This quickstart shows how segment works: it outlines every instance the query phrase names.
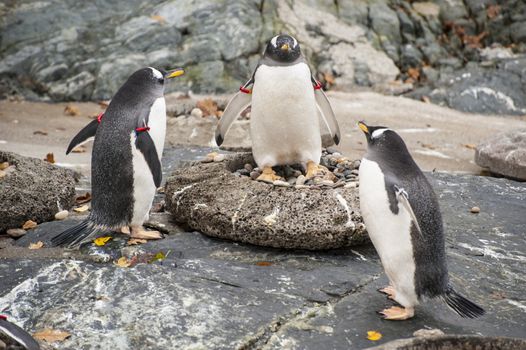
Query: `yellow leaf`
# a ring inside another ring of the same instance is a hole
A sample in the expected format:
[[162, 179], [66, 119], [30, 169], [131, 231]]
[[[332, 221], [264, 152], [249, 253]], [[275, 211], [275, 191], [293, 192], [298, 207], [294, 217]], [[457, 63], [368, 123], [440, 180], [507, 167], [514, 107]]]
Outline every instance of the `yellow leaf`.
[[376, 331], [367, 331], [367, 339], [373, 341], [377, 341], [381, 339], [382, 338], [382, 334]]
[[38, 224], [35, 222], [31, 220], [27, 220], [23, 225], [22, 228], [25, 230], [31, 229], [37, 227]]
[[28, 248], [33, 250], [42, 248], [44, 245], [42, 241], [39, 241], [35, 243], [30, 243], [30, 244]]
[[103, 246], [113, 237], [107, 236], [105, 237], [99, 237], [94, 240], [94, 244], [98, 246]]
[[65, 331], [63, 331], [51, 329], [46, 328], [33, 334], [34, 338], [45, 341], [49, 343], [55, 342], [58, 341], [62, 341], [71, 336], [71, 334]]
[[119, 258], [114, 264], [120, 267], [128, 267], [132, 264], [131, 263], [127, 258], [123, 256], [124, 257]]
[[156, 261], [161, 261], [165, 259], [166, 257], [164, 253], [162, 252], [159, 252], [153, 256], [153, 258], [148, 262], [151, 263], [152, 263]]
[[46, 157], [44, 160], [52, 164], [56, 163], [55, 162], [54, 155], [53, 153], [48, 153], [47, 152]]
[[90, 208], [89, 207], [88, 205], [83, 205], [79, 207], [72, 209], [76, 212], [77, 212], [81, 213], [86, 211]]

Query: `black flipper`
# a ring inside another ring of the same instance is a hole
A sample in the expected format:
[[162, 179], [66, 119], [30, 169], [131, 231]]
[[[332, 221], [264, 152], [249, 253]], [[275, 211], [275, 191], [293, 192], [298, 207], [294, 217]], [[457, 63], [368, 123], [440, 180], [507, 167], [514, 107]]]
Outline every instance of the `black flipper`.
[[136, 142], [136, 146], [139, 151], [143, 154], [148, 165], [152, 173], [153, 178], [155, 186], [158, 187], [161, 185], [162, 175], [162, 169], [158, 154], [153, 140], [150, 135], [147, 131], [139, 131], [137, 137]]
[[73, 148], [74, 148], [78, 145], [84, 142], [91, 137], [94, 137], [96, 133], [99, 123], [98, 119], [95, 119], [84, 127], [84, 128], [80, 130], [78, 134], [72, 139], [67, 149], [66, 154], [69, 154]]
[[62, 232], [56, 236], [51, 239], [51, 246], [65, 246], [69, 248], [75, 248], [80, 246], [83, 242], [87, 241], [90, 236], [94, 234], [97, 230], [91, 222], [86, 219], [78, 224]]
[[479, 317], [485, 314], [485, 310], [476, 304], [472, 302], [456, 292], [452, 287], [448, 287], [448, 289], [442, 297], [449, 307], [462, 317], [467, 318], [474, 318]]
[[0, 332], [3, 333], [23, 346], [29, 350], [40, 350], [40, 347], [38, 343], [29, 333], [25, 331], [20, 327], [8, 321], [4, 316], [0, 316]]

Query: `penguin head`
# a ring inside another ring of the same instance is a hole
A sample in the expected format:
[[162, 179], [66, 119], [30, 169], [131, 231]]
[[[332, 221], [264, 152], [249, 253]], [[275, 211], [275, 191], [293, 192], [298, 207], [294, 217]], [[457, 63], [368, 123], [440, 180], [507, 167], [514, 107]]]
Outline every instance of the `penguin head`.
[[267, 45], [264, 53], [264, 57], [270, 58], [278, 62], [289, 63], [293, 62], [300, 57], [301, 53], [299, 44], [297, 40], [291, 36], [285, 34], [281, 34], [272, 38]]
[[174, 78], [184, 74], [184, 70], [182, 68], [178, 68], [173, 70], [167, 71], [150, 67], [146, 67], [138, 70], [131, 75], [128, 79], [125, 85], [130, 86], [134, 86], [139, 87], [142, 92], [148, 92], [152, 94], [157, 96], [161, 96], [164, 92], [164, 88], [165, 82], [168, 79]]
[[394, 131], [384, 126], [368, 126], [362, 120], [358, 124], [359, 128], [364, 132], [368, 143], [368, 152], [378, 152], [391, 155], [404, 155], [409, 153], [403, 139]]

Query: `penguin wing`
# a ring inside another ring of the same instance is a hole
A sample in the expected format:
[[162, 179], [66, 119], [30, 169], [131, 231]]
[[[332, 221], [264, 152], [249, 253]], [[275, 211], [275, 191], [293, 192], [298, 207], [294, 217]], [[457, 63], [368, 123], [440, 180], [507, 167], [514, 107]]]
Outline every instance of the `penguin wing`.
[[67, 149], [66, 154], [66, 155], [70, 153], [72, 149], [81, 144], [85, 142], [90, 138], [95, 136], [99, 123], [99, 119], [94, 119], [82, 129], [77, 134], [71, 141]]
[[33, 339], [31, 335], [16, 325], [8, 321], [3, 316], [0, 319], [0, 331], [20, 344], [29, 350], [40, 350], [39, 344]]
[[156, 148], [154, 143], [148, 131], [142, 131], [137, 133], [137, 136], [135, 144], [138, 150], [144, 155], [146, 162], [151, 170], [155, 186], [160, 188], [162, 177], [162, 168]]
[[341, 139], [340, 131], [338, 123], [331, 105], [326, 95], [322, 89], [320, 84], [312, 77], [311, 78], [315, 85], [315, 97], [317, 106], [320, 113], [321, 113], [322, 119], [325, 123], [336, 145], [338, 145]]
[[230, 100], [225, 109], [220, 119], [215, 132], [215, 141], [219, 147], [223, 142], [226, 134], [237, 117], [241, 113], [251, 104], [251, 99], [252, 97], [251, 92], [248, 88], [248, 86], [254, 83], [254, 73], [252, 78], [248, 81], [241, 87], [239, 92]]
[[394, 185], [395, 192], [396, 198], [402, 205], [410, 215], [411, 218], [414, 223], [415, 226], [421, 237], [423, 238], [423, 234], [419, 225], [416, 215], [415, 215], [410, 203], [408, 194], [403, 188], [399, 187], [396, 185]]

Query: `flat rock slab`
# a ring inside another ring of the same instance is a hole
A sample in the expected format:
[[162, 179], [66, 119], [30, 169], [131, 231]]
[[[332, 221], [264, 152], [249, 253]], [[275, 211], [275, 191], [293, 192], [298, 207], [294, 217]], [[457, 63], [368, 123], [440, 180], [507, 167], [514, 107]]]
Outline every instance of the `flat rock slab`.
[[38, 223], [53, 220], [56, 213], [62, 210], [72, 208], [75, 196], [75, 175], [73, 171], [59, 167], [39, 159], [24, 157], [11, 152], [0, 151], [0, 163], [7, 162], [10, 166], [3, 170], [4, 174], [0, 179], [0, 233], [8, 229], [21, 227], [28, 220], [32, 220]]
[[488, 169], [493, 173], [498, 174], [517, 179], [526, 180], [526, 128], [514, 130], [498, 134], [491, 138], [483, 142], [477, 146], [475, 156], [475, 162], [480, 166]]
[[281, 187], [252, 180], [248, 177], [237, 176], [232, 172], [242, 168], [246, 163], [255, 164], [250, 153], [239, 153], [226, 156], [223, 162], [199, 163], [189, 167], [176, 170], [166, 182], [166, 209], [173, 214], [176, 221], [211, 236], [257, 245], [281, 248], [312, 249], [328, 249], [361, 244], [368, 240], [359, 210], [358, 188], [311, 188]]

